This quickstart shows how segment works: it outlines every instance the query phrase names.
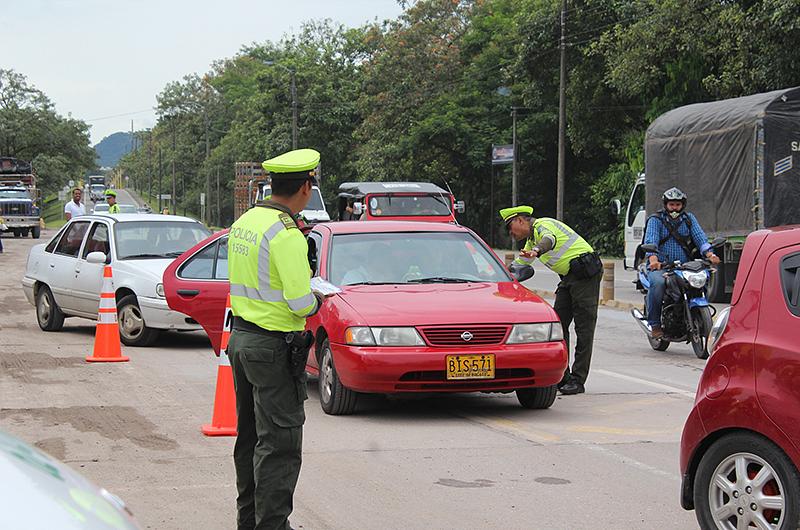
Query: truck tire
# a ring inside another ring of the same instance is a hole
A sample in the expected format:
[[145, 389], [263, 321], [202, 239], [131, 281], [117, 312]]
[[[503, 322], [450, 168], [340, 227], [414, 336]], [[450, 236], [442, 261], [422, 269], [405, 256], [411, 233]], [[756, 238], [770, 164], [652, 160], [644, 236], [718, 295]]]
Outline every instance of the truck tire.
[[20, 237], [21, 237], [21, 233], [20, 229], [14, 229], [13, 232], [15, 238]]
[[40, 238], [41, 230], [39, 226], [33, 226], [31, 230], [31, 234], [33, 239], [38, 239]]

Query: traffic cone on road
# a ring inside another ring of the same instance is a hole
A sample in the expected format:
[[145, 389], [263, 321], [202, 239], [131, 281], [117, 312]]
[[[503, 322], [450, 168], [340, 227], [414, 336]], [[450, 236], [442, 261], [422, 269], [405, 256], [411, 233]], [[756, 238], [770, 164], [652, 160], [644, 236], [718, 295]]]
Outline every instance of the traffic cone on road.
[[120, 341], [115, 297], [112, 280], [112, 269], [110, 265], [105, 265], [103, 276], [103, 284], [101, 292], [93, 355], [85, 357], [87, 362], [123, 362], [130, 361], [128, 357], [122, 355]]
[[226, 351], [230, 336], [233, 317], [230, 302], [230, 295], [227, 296], [226, 306], [221, 341], [214, 406], [211, 424], [201, 426], [202, 433], [208, 436], [235, 436], [237, 432], [236, 399], [231, 366]]

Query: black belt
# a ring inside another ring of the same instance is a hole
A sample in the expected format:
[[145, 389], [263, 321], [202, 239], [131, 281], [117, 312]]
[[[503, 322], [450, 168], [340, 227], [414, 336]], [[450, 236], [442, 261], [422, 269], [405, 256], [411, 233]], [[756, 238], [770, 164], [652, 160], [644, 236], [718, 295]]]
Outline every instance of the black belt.
[[234, 315], [232, 325], [233, 329], [274, 337], [285, 339], [287, 332], [267, 330], [240, 317]]

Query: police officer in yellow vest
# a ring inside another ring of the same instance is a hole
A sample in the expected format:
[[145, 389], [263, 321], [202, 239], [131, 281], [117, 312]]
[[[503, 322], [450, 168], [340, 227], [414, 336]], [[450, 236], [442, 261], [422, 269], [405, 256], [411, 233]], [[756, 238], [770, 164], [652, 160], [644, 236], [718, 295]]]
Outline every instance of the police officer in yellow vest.
[[228, 245], [231, 304], [234, 320], [228, 348], [233, 373], [237, 405], [238, 434], [234, 449], [234, 459], [237, 477], [237, 529], [290, 529], [288, 518], [293, 508], [293, 495], [301, 467], [302, 429], [305, 420], [304, 403], [306, 399], [305, 358], [293, 364], [292, 341], [308, 338], [305, 351], [307, 357], [311, 334], [302, 332], [307, 318], [318, 311], [323, 299], [309, 288], [311, 273], [307, 256], [307, 243], [292, 217], [305, 208], [310, 198], [320, 154], [313, 149], [299, 149], [263, 162], [272, 179], [272, 197], [243, 214], [231, 227]]
[[117, 195], [115, 191], [111, 190], [105, 190], [105, 196], [109, 207], [108, 214], [115, 214], [120, 213], [120, 208], [116, 201], [116, 197]]
[[600, 285], [602, 276], [602, 263], [592, 247], [579, 235], [567, 225], [553, 218], [533, 218], [533, 208], [529, 206], [519, 206], [500, 210], [500, 214], [511, 236], [517, 241], [527, 240], [515, 265], [531, 265], [536, 258], [562, 278], [556, 290], [554, 308], [561, 321], [565, 340], [569, 346], [568, 328], [574, 319], [577, 339], [572, 369], [568, 366], [563, 379], [558, 385], [560, 392], [566, 395], [583, 393], [590, 366], [597, 315]]

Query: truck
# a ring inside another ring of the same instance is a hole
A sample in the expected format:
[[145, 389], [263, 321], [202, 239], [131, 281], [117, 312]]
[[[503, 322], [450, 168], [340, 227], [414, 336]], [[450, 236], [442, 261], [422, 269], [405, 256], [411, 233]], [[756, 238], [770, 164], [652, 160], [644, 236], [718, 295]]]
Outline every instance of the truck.
[[[271, 180], [259, 162], [236, 162], [235, 167], [234, 198], [234, 219], [238, 219], [239, 216], [257, 203], [268, 199], [271, 195]], [[312, 190], [312, 196], [306, 208], [299, 213], [307, 224], [313, 224], [330, 221], [330, 217], [327, 211], [319, 185], [313, 185]]]
[[710, 239], [723, 238], [727, 241], [720, 256], [722, 261], [713, 275], [709, 287], [709, 300], [720, 303], [730, 297], [747, 234], [759, 229], [800, 223], [800, 86], [731, 99], [683, 106], [661, 115], [648, 127], [645, 137], [645, 171], [638, 178], [628, 199], [624, 217], [625, 267], [637, 267], [642, 256], [640, 249], [648, 216], [663, 208], [661, 198], [663, 192], [675, 185], [689, 196], [687, 209], [693, 213]]
[[434, 184], [427, 182], [346, 182], [339, 185], [338, 204], [338, 220], [407, 220], [434, 222], [456, 223], [455, 212], [464, 213], [464, 201], [455, 201], [453, 194]]
[[40, 192], [37, 188], [35, 172], [31, 164], [23, 160], [11, 157], [0, 157], [0, 215], [3, 219], [7, 232], [13, 233], [15, 237], [23, 237], [29, 234], [35, 239], [40, 238], [41, 225], [40, 214], [41, 203]]

